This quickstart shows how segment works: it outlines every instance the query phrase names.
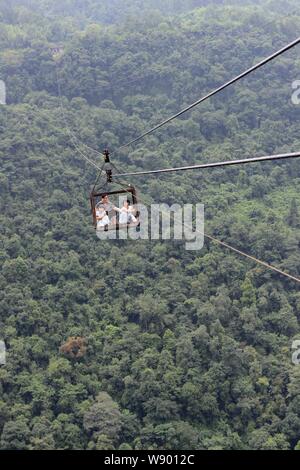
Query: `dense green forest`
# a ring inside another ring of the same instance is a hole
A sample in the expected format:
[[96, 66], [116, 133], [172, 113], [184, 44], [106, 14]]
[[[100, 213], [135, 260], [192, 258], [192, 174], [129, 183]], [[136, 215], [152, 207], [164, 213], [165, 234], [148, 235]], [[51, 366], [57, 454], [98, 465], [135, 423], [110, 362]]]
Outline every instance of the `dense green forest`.
[[[24, 17], [27, 21], [33, 15], [38, 15], [40, 20], [45, 16], [48, 20], [53, 18], [57, 21], [63, 14], [64, 22], [66, 17], [77, 25], [82, 25], [95, 21], [102, 24], [113, 24], [124, 21], [130, 17], [136, 18], [155, 13], [171, 16], [190, 11], [197, 7], [214, 6], [230, 4], [240, 4], [240, 0], [150, 0], [112, 0], [108, 1], [90, 0], [14, 0], [8, 2], [5, 0], [1, 0], [2, 14], [9, 17], [10, 23], [16, 24], [18, 16], [21, 12], [23, 25]], [[243, 4], [251, 4], [253, 0], [244, 0]], [[265, 0], [257, 0], [256, 3], [261, 4]], [[286, 11], [283, 1], [282, 6]]]
[[[300, 367], [292, 364], [292, 342], [300, 337], [300, 293], [298, 284], [207, 240], [202, 251], [186, 251], [182, 241], [98, 241], [91, 223], [88, 195], [95, 178], [95, 169], [82, 158], [82, 153], [101, 166], [101, 158], [84, 144], [100, 151], [107, 145], [112, 151], [145, 130], [299, 36], [300, 9], [297, 1], [255, 1], [69, 0], [0, 0], [0, 77], [7, 86], [7, 104], [0, 107], [0, 340], [5, 340], [8, 362], [0, 367], [0, 449], [300, 449]], [[300, 150], [299, 118], [300, 106], [292, 103], [292, 82], [300, 78], [299, 46], [131, 148], [115, 153], [114, 162], [125, 170], [151, 169]], [[206, 232], [295, 276], [300, 276], [300, 161], [284, 161], [140, 179], [133, 182], [147, 202], [204, 203]], [[61, 53], [53, 57], [51, 48], [60, 45]]]

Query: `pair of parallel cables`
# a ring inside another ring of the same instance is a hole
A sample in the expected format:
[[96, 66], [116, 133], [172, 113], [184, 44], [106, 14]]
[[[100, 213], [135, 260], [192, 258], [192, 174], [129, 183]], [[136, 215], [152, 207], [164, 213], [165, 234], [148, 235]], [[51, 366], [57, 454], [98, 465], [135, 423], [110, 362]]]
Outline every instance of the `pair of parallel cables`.
[[[119, 147], [113, 154], [120, 150], [128, 147], [140, 141], [146, 137], [184, 114], [243, 78], [262, 67], [289, 50], [290, 50], [300, 43], [300, 36], [298, 38], [233, 78], [175, 114], [161, 122], [127, 143]], [[132, 176], [146, 175], [166, 173], [181, 171], [210, 168], [259, 162], [275, 160], [292, 159], [300, 157], [300, 152], [273, 155], [221, 162], [215, 162], [190, 166], [161, 169], [149, 171], [143, 171], [123, 173], [118, 173], [114, 174], [114, 178]], [[212, 241], [237, 253], [251, 260], [288, 278], [300, 283], [300, 279], [280, 269], [242, 251], [203, 232], [204, 236]], [[56, 69], [57, 75], [58, 91], [62, 112], [66, 127], [71, 140], [74, 146], [81, 155], [88, 163], [92, 165], [101, 172], [103, 170], [98, 165], [83, 153], [77, 143], [78, 137], [69, 129], [64, 111], [57, 67]], [[84, 146], [98, 155], [102, 155], [101, 153], [84, 143], [80, 142]]]

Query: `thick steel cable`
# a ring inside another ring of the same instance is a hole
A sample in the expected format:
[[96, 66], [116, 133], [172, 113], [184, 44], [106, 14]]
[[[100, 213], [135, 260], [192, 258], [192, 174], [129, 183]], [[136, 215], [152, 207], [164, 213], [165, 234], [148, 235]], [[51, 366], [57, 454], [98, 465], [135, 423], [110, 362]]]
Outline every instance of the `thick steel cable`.
[[[222, 241], [211, 235], [200, 231], [195, 229], [194, 232], [198, 233], [208, 239], [215, 243], [228, 249], [268, 269], [273, 271], [300, 284], [300, 278], [299, 278], [288, 273], [275, 266], [272, 265], [256, 257], [234, 247], [226, 242]], [[138, 200], [142, 202], [146, 207], [150, 208], [150, 206], [140, 198], [138, 196]], [[191, 230], [194, 228], [189, 226], [183, 222], [183, 226]], [[157, 209], [157, 212], [164, 212]], [[150, 209], [153, 210], [153, 207]]]
[[160, 128], [197, 106], [201, 103], [243, 78], [266, 64], [282, 54], [287, 51], [291, 49], [300, 43], [300, 36], [298, 38], [272, 54], [248, 69], [206, 95], [182, 110], [175, 114], [169, 118], [158, 124], [134, 139], [123, 145], [119, 147], [116, 151], [127, 147], [141, 140], [145, 137], [151, 134]]
[[136, 176], [158, 174], [175, 172], [180, 171], [186, 171], [198, 169], [203, 169], [219, 167], [238, 165], [259, 162], [288, 159], [296, 158], [300, 157], [300, 152], [293, 152], [295, 153], [290, 153], [273, 155], [258, 157], [247, 158], [247, 159], [232, 160], [220, 162], [214, 162], [195, 165], [183, 167], [178, 167], [170, 168], [155, 170], [148, 170], [136, 172], [120, 173], [113, 176], [118, 177]]

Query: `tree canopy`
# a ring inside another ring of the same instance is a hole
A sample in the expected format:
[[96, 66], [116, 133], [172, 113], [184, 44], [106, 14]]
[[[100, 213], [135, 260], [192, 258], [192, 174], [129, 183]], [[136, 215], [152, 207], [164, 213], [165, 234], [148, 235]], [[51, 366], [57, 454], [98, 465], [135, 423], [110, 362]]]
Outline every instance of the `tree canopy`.
[[[298, 1], [204, 1], [77, 0], [73, 1], [16, 0], [0, 3], [0, 79], [6, 82], [7, 105], [0, 105], [0, 340], [6, 341], [6, 365], [0, 365], [0, 449], [300, 449], [300, 370], [291, 361], [293, 340], [300, 339], [300, 297], [298, 285], [207, 240], [200, 252], [186, 251], [183, 243], [172, 241], [98, 241], [91, 223], [88, 195], [95, 178], [95, 169], [82, 158], [83, 153], [100, 165], [100, 157], [86, 147], [84, 143], [101, 152], [106, 145], [114, 149], [299, 36], [299, 16], [294, 13]], [[135, 146], [115, 154], [114, 162], [127, 170], [150, 169], [300, 150], [298, 122], [300, 107], [292, 103], [292, 84], [299, 74], [299, 50], [293, 50]], [[299, 161], [284, 161], [140, 179], [134, 183], [146, 201], [184, 204], [202, 202], [205, 207], [206, 232], [300, 277]], [[53, 57], [51, 50], [59, 46], [61, 52]]]

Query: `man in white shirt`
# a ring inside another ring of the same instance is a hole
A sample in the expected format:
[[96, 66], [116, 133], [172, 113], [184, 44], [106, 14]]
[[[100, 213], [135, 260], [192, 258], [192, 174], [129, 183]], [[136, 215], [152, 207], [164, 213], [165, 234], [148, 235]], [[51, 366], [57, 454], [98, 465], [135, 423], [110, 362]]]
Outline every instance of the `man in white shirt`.
[[120, 213], [119, 214], [119, 224], [127, 224], [136, 223], [137, 221], [136, 217], [134, 215], [134, 210], [133, 206], [130, 206], [130, 200], [126, 199], [123, 203], [123, 207], [121, 209], [114, 207], [114, 211], [115, 210]]
[[106, 212], [103, 207], [96, 207], [96, 212], [97, 228], [99, 228], [107, 226], [110, 224], [110, 221], [108, 216]]

